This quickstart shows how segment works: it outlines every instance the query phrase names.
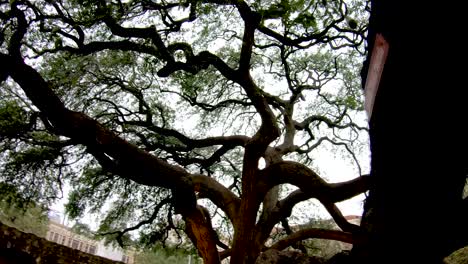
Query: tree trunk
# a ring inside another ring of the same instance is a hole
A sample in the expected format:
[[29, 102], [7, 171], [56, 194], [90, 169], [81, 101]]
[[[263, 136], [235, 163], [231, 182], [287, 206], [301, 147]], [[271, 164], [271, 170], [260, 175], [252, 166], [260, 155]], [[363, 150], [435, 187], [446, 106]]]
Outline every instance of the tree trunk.
[[260, 203], [257, 193], [258, 192], [255, 179], [259, 173], [256, 164], [255, 159], [251, 159], [246, 156], [244, 160], [244, 166], [242, 184], [242, 198], [238, 216], [240, 216], [235, 221], [234, 226], [235, 230], [234, 237], [234, 242], [232, 247], [231, 264], [251, 264], [255, 262], [261, 250], [261, 245], [258, 244], [255, 238], [255, 225]]
[[[372, 153], [371, 172], [376, 181], [366, 202], [363, 224], [370, 233], [368, 242], [355, 247], [354, 253], [365, 263], [395, 263], [441, 263], [443, 257], [455, 249], [467, 243], [466, 212], [462, 211], [462, 191], [468, 170], [468, 163], [466, 159], [468, 129], [459, 122], [465, 120], [468, 113], [465, 100], [467, 91], [462, 68], [455, 66], [463, 53], [455, 38], [442, 36], [455, 36], [463, 30], [461, 22], [454, 19], [463, 17], [459, 8], [429, 5], [412, 6], [404, 1], [373, 1], [369, 35], [370, 51], [376, 34], [382, 34], [389, 44], [389, 51], [378, 90], [370, 123], [371, 149]], [[367, 73], [365, 66], [363, 73]]]
[[220, 260], [216, 246], [216, 237], [210, 222], [207, 217], [204, 213], [202, 208], [198, 206], [197, 208], [188, 212], [184, 213], [184, 219], [186, 223], [186, 232], [198, 250], [201, 257], [202, 257], [205, 264], [219, 264]]

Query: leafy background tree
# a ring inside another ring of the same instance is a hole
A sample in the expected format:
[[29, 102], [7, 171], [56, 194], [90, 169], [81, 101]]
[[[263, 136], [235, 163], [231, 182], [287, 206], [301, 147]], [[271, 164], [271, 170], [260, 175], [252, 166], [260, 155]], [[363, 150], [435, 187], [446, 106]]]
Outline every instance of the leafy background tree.
[[30, 200], [26, 199], [21, 195], [21, 191], [18, 190], [13, 186], [4, 183], [0, 183], [0, 222], [9, 226], [14, 227], [24, 232], [33, 234], [45, 238], [48, 228], [48, 219], [47, 215], [48, 211], [45, 207]]
[[155, 264], [159, 263], [166, 264], [184, 264], [189, 263], [198, 264], [203, 262], [201, 260], [196, 253], [192, 251], [192, 252], [179, 249], [163, 248], [165, 247], [156, 246], [151, 249], [148, 249], [137, 254], [135, 258], [135, 263], [142, 263]]
[[[353, 243], [360, 228], [347, 222], [335, 204], [367, 191], [370, 181], [361, 168], [359, 153], [367, 149], [366, 123], [363, 112], [359, 73], [365, 51], [363, 43], [367, 25], [367, 3], [363, 1], [147, 1], [0, 1], [0, 53], [1, 107], [5, 117], [1, 122], [2, 180], [21, 189], [23, 193], [47, 205], [62, 197], [65, 183], [71, 188], [66, 207], [69, 216], [76, 219], [90, 213], [100, 215], [99, 231], [123, 245], [130, 242], [133, 235], [148, 245], [167, 238], [175, 230], [182, 240], [191, 240], [206, 263], [216, 263], [229, 256], [231, 263], [255, 263], [275, 225], [298, 218], [291, 215], [296, 204], [317, 197], [343, 231], [317, 232], [313, 228], [279, 237], [273, 247], [281, 250], [297, 244], [292, 237], [299, 235], [301, 240], [316, 236]], [[317, 155], [323, 155], [324, 150], [338, 153], [353, 163], [356, 179], [339, 183], [328, 183], [322, 179]]]

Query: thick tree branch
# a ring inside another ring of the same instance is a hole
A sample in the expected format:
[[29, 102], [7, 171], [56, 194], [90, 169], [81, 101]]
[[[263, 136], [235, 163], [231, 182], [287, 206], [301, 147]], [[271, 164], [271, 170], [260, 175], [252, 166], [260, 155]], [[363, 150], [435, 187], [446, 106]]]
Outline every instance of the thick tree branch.
[[237, 219], [240, 202], [240, 198], [235, 195], [234, 193], [218, 182], [212, 178], [202, 175], [192, 175], [191, 178], [194, 186], [194, 190], [200, 193], [202, 197], [207, 197], [217, 206], [223, 210], [231, 221], [233, 222]]
[[361, 176], [352, 180], [340, 183], [327, 183], [314, 172], [306, 166], [300, 163], [289, 161], [284, 161], [271, 165], [262, 171], [262, 177], [270, 188], [275, 185], [287, 183], [292, 184], [298, 187], [303, 191], [307, 193], [313, 193], [315, 198], [322, 199], [326, 199], [331, 202], [337, 202], [345, 200], [355, 196], [368, 190], [371, 183], [371, 177], [367, 175]]
[[236, 6], [241, 16], [244, 21], [244, 32], [242, 44], [238, 71], [244, 75], [250, 70], [250, 62], [252, 54], [252, 51], [254, 43], [254, 35], [260, 21], [260, 16], [257, 14], [251, 11], [250, 7], [243, 1], [237, 1]]
[[252, 105], [251, 103], [246, 100], [248, 99], [228, 99], [221, 101], [220, 101], [215, 104], [211, 104], [197, 101], [197, 95], [194, 96], [182, 93], [175, 91], [164, 90], [164, 92], [176, 94], [188, 102], [191, 106], [195, 106], [199, 107], [205, 111], [210, 112], [226, 107], [233, 105], [238, 105], [243, 107], [247, 107]]
[[352, 244], [356, 243], [357, 239], [350, 233], [336, 230], [331, 230], [316, 228], [310, 228], [306, 229], [302, 229], [282, 239], [271, 246], [270, 249], [282, 250], [297, 243], [298, 242], [307, 239], [313, 238], [333, 240], [339, 241]]
[[[337, 188], [345, 188], [336, 192], [347, 191], [347, 199], [357, 195], [368, 189], [370, 185], [360, 178], [366, 179], [370, 176], [362, 176], [357, 179], [342, 183], [338, 186], [324, 182], [318, 184], [323, 187], [316, 186], [316, 190], [312, 183], [301, 189], [292, 192], [285, 198], [277, 202], [276, 206], [270, 210], [268, 214], [262, 214], [256, 226], [256, 231], [257, 235], [256, 239], [260, 242], [266, 240], [275, 224], [291, 215], [293, 207], [300, 202], [313, 198], [318, 198], [320, 202], [324, 205], [339, 227], [346, 232], [356, 232], [361, 231], [359, 227], [348, 222], [342, 215], [333, 203], [345, 200], [338, 195], [329, 195], [336, 191], [330, 191], [330, 189]], [[332, 203], [327, 199], [333, 199]], [[320, 185], [324, 183], [326, 185]], [[362, 184], [364, 186], [358, 186]]]
[[108, 27], [114, 35], [119, 36], [125, 38], [133, 38], [150, 39], [155, 46], [158, 51], [159, 51], [161, 59], [162, 59], [170, 63], [174, 62], [174, 59], [166, 47], [163, 41], [157, 32], [155, 27], [151, 26], [146, 28], [127, 28], [120, 26], [110, 15], [106, 15], [103, 20]]
[[294, 122], [294, 124], [295, 128], [301, 130], [305, 129], [311, 124], [314, 122], [320, 123], [324, 123], [330, 128], [340, 128], [340, 129], [352, 127], [350, 128], [356, 128], [356, 129], [368, 131], [367, 127], [362, 127], [352, 122], [351, 122], [344, 124], [340, 124], [342, 117], [338, 118], [335, 122], [326, 117], [321, 115], [314, 115], [308, 117], [304, 120], [301, 122]]
[[[225, 63], [218, 57], [207, 51], [200, 52], [197, 56], [193, 56], [193, 52], [190, 46], [184, 43], [176, 43], [172, 44], [167, 47], [164, 43], [154, 27], [144, 28], [125, 28], [119, 25], [108, 15], [104, 20], [107, 26], [111, 29], [112, 33], [118, 36], [128, 38], [132, 37], [134, 38], [151, 39], [156, 48], [159, 53], [159, 58], [167, 62], [167, 65], [161, 69], [158, 73], [159, 76], [164, 77], [168, 76], [174, 72], [180, 70], [184, 70], [193, 74], [197, 73], [202, 69], [206, 69], [208, 65], [212, 65], [220, 71], [224, 76], [230, 80], [237, 81], [238, 82], [235, 72]], [[187, 63], [178, 62], [174, 61], [173, 52], [177, 50], [183, 50], [187, 60]]]
[[189, 237], [192, 241], [195, 246], [198, 250], [203, 259], [204, 263], [209, 264], [220, 264], [220, 259], [219, 254], [216, 247], [217, 240], [218, 240], [211, 224], [207, 210], [201, 206], [197, 206], [197, 207], [184, 214], [184, 219], [186, 223], [186, 232]]
[[186, 171], [179, 167], [172, 165], [155, 157], [124, 140], [91, 118], [81, 113], [71, 111], [66, 108], [47, 83], [34, 69], [27, 65], [19, 59], [14, 59], [7, 55], [0, 55], [0, 58], [11, 66], [8, 70], [9, 75], [19, 84], [29, 98], [47, 118], [57, 131], [62, 135], [69, 137], [79, 143], [92, 148], [97, 149], [109, 157], [119, 168], [120, 175], [145, 185], [173, 188], [188, 175]]
[[276, 124], [275, 119], [266, 99], [262, 94], [260, 89], [253, 80], [250, 74], [250, 61], [251, 59], [253, 46], [255, 42], [254, 35], [260, 21], [260, 16], [252, 11], [246, 2], [241, 1], [228, 2], [235, 5], [244, 21], [244, 29], [243, 40], [240, 55], [239, 67], [235, 74], [236, 78], [233, 80], [243, 87], [258, 113], [260, 114], [262, 121], [262, 125], [250, 142], [255, 150], [255, 154], [252, 153], [252, 160], [258, 159], [264, 151], [269, 143], [279, 136], [279, 130]]
[[361, 231], [361, 228], [357, 225], [351, 223], [347, 221], [345, 217], [342, 214], [338, 207], [333, 203], [329, 203], [325, 201], [321, 201], [322, 203], [325, 207], [334, 220], [335, 222], [343, 231], [352, 233], [356, 233]]
[[213, 137], [209, 137], [202, 139], [194, 139], [190, 138], [183, 134], [175, 130], [171, 129], [164, 128], [157, 126], [152, 123], [145, 121], [127, 121], [126, 124], [130, 125], [134, 125], [144, 127], [151, 131], [163, 136], [173, 137], [177, 139], [185, 145], [185, 149], [190, 150], [190, 149], [199, 148], [218, 145], [239, 146], [244, 146], [250, 139], [249, 137], [241, 135], [225, 136]]
[[268, 238], [269, 235], [275, 224], [286, 218], [290, 216], [293, 208], [297, 203], [310, 199], [312, 195], [304, 193], [300, 190], [296, 190], [290, 194], [285, 198], [277, 202], [276, 206], [269, 211], [268, 214], [264, 213], [259, 220], [256, 226], [257, 238], [259, 241], [263, 241]]
[[[154, 26], [143, 28], [138, 28], [124, 27], [118, 24], [116, 20], [109, 14], [106, 8], [101, 7], [103, 16], [96, 20], [95, 22], [102, 20], [109, 29], [113, 35], [128, 39], [119, 41], [96, 41], [85, 44], [84, 39], [81, 33], [78, 38], [68, 34], [64, 37], [74, 40], [78, 47], [72, 47], [68, 46], [62, 47], [57, 47], [40, 51], [33, 49], [38, 54], [43, 54], [47, 52], [56, 52], [61, 50], [65, 50], [73, 53], [88, 54], [108, 49], [112, 50], [135, 51], [150, 54], [166, 62], [166, 65], [157, 72], [160, 77], [166, 77], [177, 71], [182, 70], [195, 74], [211, 65], [218, 69], [227, 79], [239, 82], [236, 72], [232, 69], [217, 56], [207, 51], [201, 51], [198, 55], [194, 55], [191, 46], [185, 43], [173, 43], [167, 46]], [[82, 30], [77, 26], [77, 22], [63, 15], [63, 13], [57, 17], [49, 17], [61, 20], [65, 23], [71, 25], [82, 33]], [[174, 52], [178, 50], [182, 50], [187, 58], [185, 63], [174, 60]], [[154, 46], [143, 44], [128, 40], [131, 38], [150, 40]], [[160, 9], [171, 8], [177, 5], [160, 6], [157, 4], [152, 4], [148, 3], [147, 9], [155, 8]], [[106, 5], [102, 1], [100, 5]], [[191, 4], [195, 8], [195, 3]], [[177, 23], [180, 27], [181, 22]]]
[[357, 230], [345, 223], [339, 218], [339, 214], [334, 210], [331, 204], [351, 198], [370, 189], [371, 180], [370, 176], [365, 175], [349, 181], [340, 183], [327, 183], [311, 170], [304, 165], [299, 163], [289, 161], [285, 161], [271, 165], [262, 171], [264, 183], [258, 185], [258, 193], [263, 197], [270, 188], [279, 184], [289, 183], [301, 188], [293, 192], [282, 200], [278, 201], [276, 207], [272, 209], [268, 215], [262, 215], [257, 225], [256, 229], [259, 234], [257, 238], [260, 242], [268, 236], [272, 227], [282, 219], [290, 216], [293, 207], [298, 203], [312, 198], [316, 198], [326, 206], [328, 205], [332, 215], [344, 230]]
[[22, 40], [27, 31], [27, 22], [24, 13], [18, 9], [18, 4], [17, 2], [13, 2], [11, 6], [10, 16], [16, 18], [17, 22], [17, 26], [16, 30], [14, 30], [9, 43], [8, 46], [8, 51], [11, 56], [19, 58], [21, 57], [21, 53], [20, 49]]
[[106, 50], [127, 51], [133, 51], [151, 55], [158, 56], [160, 52], [153, 47], [143, 44], [141, 44], [126, 40], [119, 41], [94, 41], [86, 44], [80, 43], [79, 47], [65, 46], [58, 46], [50, 49], [46, 49], [38, 50], [33, 46], [26, 44], [30, 49], [34, 51], [38, 56], [48, 53], [56, 53], [61, 51], [65, 51], [74, 54], [87, 55], [95, 53]]
[[157, 56], [159, 55], [159, 51], [150, 46], [133, 42], [126, 40], [120, 41], [98, 41], [87, 43], [89, 44], [84, 44], [77, 48], [66, 46], [62, 48], [58, 48], [57, 50], [52, 50], [49, 52], [54, 52], [60, 50], [64, 50], [70, 52], [70, 53], [86, 55], [95, 53], [101, 51], [106, 50], [129, 51], [134, 51], [152, 55]]
[[[281, 220], [281, 223], [288, 236], [293, 234], [293, 232], [291, 228], [287, 219], [288, 218], [285, 218]], [[292, 247], [301, 251], [302, 253], [307, 254], [307, 250], [302, 243], [302, 241], [299, 241], [292, 245]]]
[[255, 228], [255, 239], [257, 243], [263, 243], [268, 237], [274, 225], [283, 219], [290, 216], [293, 208], [298, 203], [315, 197], [331, 210], [332, 216], [342, 229], [348, 231], [357, 231], [359, 230], [347, 222], [338, 211], [334, 210], [333, 203], [348, 199], [368, 190], [370, 187], [370, 176], [362, 176], [350, 181], [339, 183], [327, 183], [311, 170], [304, 165], [299, 163], [288, 161], [283, 161], [271, 165], [262, 171], [263, 176], [260, 178], [265, 180], [257, 183], [257, 192], [262, 198], [270, 188], [279, 184], [289, 183], [298, 186], [300, 189], [293, 192], [284, 199], [277, 202], [276, 206], [267, 213], [262, 214]]
[[[174, 153], [173, 154], [172, 158], [180, 164], [185, 166], [187, 165], [194, 164], [198, 164], [203, 168], [207, 169], [212, 165], [220, 161], [221, 157], [225, 154], [230, 150], [236, 147], [232, 145], [223, 145], [208, 157], [198, 158], [200, 157], [190, 158], [182, 157]], [[161, 148], [164, 149], [164, 147]]]
[[324, 28], [320, 31], [312, 34], [307, 34], [294, 38], [290, 38], [287, 34], [283, 35], [261, 24], [258, 28], [259, 31], [272, 38], [287, 46], [291, 46], [296, 47], [302, 49], [312, 46], [318, 43], [325, 43], [332, 42], [332, 40], [347, 38], [343, 35], [339, 35], [331, 36], [329, 34], [332, 29], [336, 29], [336, 25], [344, 21], [346, 18], [347, 13], [346, 6], [343, 1], [339, 2], [345, 6], [345, 12], [340, 12], [339, 17], [333, 20]]

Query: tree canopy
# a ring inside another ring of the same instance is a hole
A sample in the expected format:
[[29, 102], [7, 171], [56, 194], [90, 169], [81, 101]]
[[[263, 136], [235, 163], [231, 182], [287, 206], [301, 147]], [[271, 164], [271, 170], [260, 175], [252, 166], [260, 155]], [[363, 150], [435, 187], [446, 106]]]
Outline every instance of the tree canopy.
[[[30, 1], [0, 1], [0, 147], [2, 151], [2, 181], [21, 187], [24, 194], [47, 203], [61, 197], [64, 184], [71, 185], [67, 210], [70, 217], [77, 218], [88, 212], [100, 212], [106, 204], [110, 206], [100, 224], [100, 232], [112, 235], [123, 244], [129, 231], [140, 230], [140, 238], [149, 243], [169, 237], [169, 229], [183, 229], [206, 263], [220, 263], [220, 259], [230, 257], [231, 263], [254, 263], [260, 254], [270, 248], [281, 250], [313, 237], [338, 240], [351, 243], [359, 239], [359, 227], [347, 222], [335, 204], [367, 191], [370, 183], [369, 176], [361, 174], [357, 152], [366, 147], [366, 123], [362, 117], [362, 95], [359, 75], [365, 51], [364, 36], [367, 29], [368, 6], [366, 1], [216, 1], [103, 1], [78, 1], [74, 0]], [[288, 230], [288, 220], [295, 205], [315, 197], [324, 205], [342, 231], [311, 228], [289, 233], [269, 245], [267, 241], [275, 226], [280, 223]], [[314, 163], [318, 151], [324, 144], [342, 150], [355, 165], [357, 178], [348, 182], [328, 183], [319, 176], [319, 164]], [[296, 187], [286, 193], [281, 191], [287, 183]]]

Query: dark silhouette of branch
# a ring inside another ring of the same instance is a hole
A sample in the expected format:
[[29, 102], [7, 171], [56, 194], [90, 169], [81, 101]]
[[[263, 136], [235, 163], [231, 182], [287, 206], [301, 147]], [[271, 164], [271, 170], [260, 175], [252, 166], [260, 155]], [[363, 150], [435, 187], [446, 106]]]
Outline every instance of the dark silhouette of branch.
[[100, 236], [113, 235], [117, 235], [116, 239], [121, 247], [125, 247], [122, 239], [125, 234], [131, 231], [136, 230], [143, 226], [143, 225], [147, 225], [153, 223], [157, 216], [158, 216], [159, 212], [164, 205], [169, 204], [172, 200], [172, 198], [166, 198], [162, 200], [155, 206], [153, 213], [150, 216], [150, 217], [144, 220], [133, 226], [126, 228], [122, 230], [101, 233], [97, 234]]
[[352, 180], [340, 183], [327, 183], [314, 172], [306, 166], [300, 163], [289, 161], [283, 161], [271, 165], [262, 171], [262, 178], [265, 183], [266, 188], [263, 192], [267, 191], [271, 187], [279, 184], [288, 183], [292, 184], [300, 188], [304, 192], [313, 194], [317, 199], [326, 199], [332, 202], [337, 202], [345, 200], [355, 196], [366, 191], [370, 188], [371, 181], [371, 177], [367, 175], [363, 175]]
[[310, 228], [306, 229], [303, 229], [291, 234], [272, 245], [270, 249], [282, 250], [286, 248], [295, 244], [296, 243], [305, 239], [315, 238], [324, 239], [334, 240], [352, 244], [356, 243], [357, 239], [350, 233], [336, 230], [330, 230], [318, 228]]
[[321, 201], [322, 203], [325, 207], [334, 220], [335, 222], [343, 231], [353, 233], [361, 232], [362, 230], [359, 226], [348, 222], [336, 205], [333, 203], [329, 203], [325, 201]]
[[217, 206], [223, 210], [231, 221], [235, 221], [238, 216], [238, 211], [240, 204], [240, 199], [230, 190], [212, 178], [202, 175], [194, 175], [191, 177], [194, 185], [194, 190], [203, 194], [203, 196], [210, 197], [210, 200]]
[[20, 50], [21, 46], [21, 42], [23, 38], [27, 31], [27, 22], [24, 13], [18, 9], [18, 4], [17, 2], [13, 2], [11, 6], [11, 10], [10, 14], [9, 14], [11, 18], [16, 18], [17, 24], [16, 29], [13, 33], [10, 39], [10, 41], [8, 45], [8, 49], [9, 55], [17, 58], [21, 58], [21, 52]]
[[[365, 175], [349, 181], [340, 183], [327, 183], [317, 176], [309, 168], [302, 172], [308, 171], [309, 175], [297, 176], [302, 173], [289, 167], [289, 173], [281, 174], [277, 166], [273, 170], [280, 175], [288, 177], [284, 175], [303, 177], [305, 178], [301, 180], [291, 180], [287, 182], [293, 184], [295, 183], [300, 189], [292, 192], [285, 198], [277, 202], [276, 207], [267, 213], [262, 214], [256, 226], [257, 238], [260, 240], [267, 238], [275, 224], [290, 216], [293, 208], [297, 204], [312, 198], [317, 198], [327, 209], [339, 227], [348, 232], [361, 232], [359, 227], [348, 222], [342, 215], [334, 203], [348, 199], [366, 191], [370, 189], [371, 179], [369, 175]], [[274, 177], [271, 173], [268, 177]], [[302, 180], [305, 185], [301, 185]]]

